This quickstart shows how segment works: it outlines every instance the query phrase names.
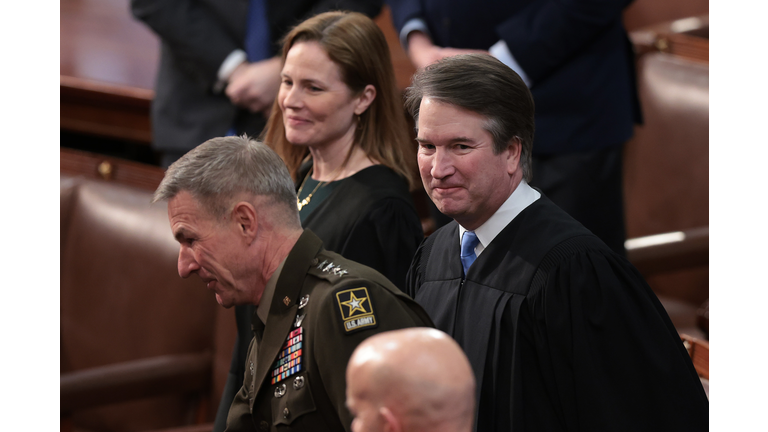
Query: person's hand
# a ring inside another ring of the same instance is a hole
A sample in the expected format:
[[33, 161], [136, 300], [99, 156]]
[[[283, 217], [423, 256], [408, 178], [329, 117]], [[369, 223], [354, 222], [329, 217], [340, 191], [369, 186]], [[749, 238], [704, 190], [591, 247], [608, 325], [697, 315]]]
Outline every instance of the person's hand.
[[413, 31], [408, 36], [408, 54], [411, 61], [417, 69], [422, 69], [430, 64], [434, 63], [443, 58], [461, 54], [480, 53], [491, 55], [487, 51], [470, 49], [463, 49], [447, 47], [441, 47], [434, 45], [429, 37], [421, 31]]
[[230, 77], [225, 93], [235, 105], [248, 109], [253, 112], [261, 112], [268, 116], [272, 105], [277, 95], [280, 83], [281, 60], [278, 56], [261, 61], [252, 63], [244, 62], [235, 69]]

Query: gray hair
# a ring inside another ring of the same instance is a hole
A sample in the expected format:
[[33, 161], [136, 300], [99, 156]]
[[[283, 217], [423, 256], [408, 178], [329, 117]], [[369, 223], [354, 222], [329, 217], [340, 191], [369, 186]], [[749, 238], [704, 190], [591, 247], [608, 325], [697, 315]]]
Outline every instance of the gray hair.
[[518, 74], [498, 60], [486, 54], [465, 54], [452, 57], [445, 58], [414, 75], [411, 86], [406, 89], [405, 98], [405, 105], [417, 125], [421, 100], [426, 97], [463, 108], [479, 114], [486, 118], [485, 130], [490, 133], [494, 140], [494, 153], [498, 154], [508, 147], [510, 141], [516, 138], [520, 140], [522, 147], [520, 164], [525, 180], [530, 182], [532, 178], [532, 150], [535, 126], [534, 119], [534, 101], [529, 89]]
[[241, 194], [245, 193], [254, 196], [265, 196], [285, 208], [287, 220], [299, 221], [294, 185], [285, 165], [275, 152], [263, 143], [251, 139], [244, 135], [240, 137], [234, 136], [213, 138], [198, 146], [183, 156], [169, 167], [162, 181], [154, 194], [153, 201], [170, 200], [182, 191], [187, 191], [202, 204], [203, 208], [212, 216], [217, 219], [225, 217]]

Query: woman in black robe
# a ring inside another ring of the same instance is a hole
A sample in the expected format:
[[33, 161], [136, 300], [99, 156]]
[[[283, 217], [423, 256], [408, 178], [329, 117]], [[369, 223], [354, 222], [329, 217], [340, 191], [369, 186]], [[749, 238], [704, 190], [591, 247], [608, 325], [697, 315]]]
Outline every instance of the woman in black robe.
[[324, 13], [299, 24], [286, 36], [283, 48], [282, 82], [263, 138], [284, 160], [297, 183], [297, 199], [303, 226], [310, 229], [322, 239], [326, 248], [379, 271], [402, 289], [414, 251], [424, 236], [408, 190], [415, 185], [415, 148], [410, 139], [386, 41], [377, 25], [360, 13]]
[[[411, 260], [423, 236], [422, 228], [408, 189], [415, 186], [415, 147], [410, 140], [386, 40], [377, 25], [364, 15], [356, 13], [328, 12], [311, 18], [295, 27], [284, 39], [281, 84], [262, 140], [282, 157], [297, 183], [297, 199], [302, 225], [319, 236], [327, 249], [377, 270], [402, 290]], [[236, 311], [238, 333], [230, 373], [217, 415], [216, 428], [224, 423], [232, 399], [242, 383], [246, 353], [252, 334], [250, 323], [255, 307], [237, 306]]]

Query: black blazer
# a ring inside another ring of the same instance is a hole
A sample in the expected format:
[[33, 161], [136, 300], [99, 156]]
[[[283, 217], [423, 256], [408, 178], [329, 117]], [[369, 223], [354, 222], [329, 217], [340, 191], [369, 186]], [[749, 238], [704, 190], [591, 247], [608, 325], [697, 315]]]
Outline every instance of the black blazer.
[[[131, 0], [131, 9], [134, 16], [145, 23], [161, 38], [161, 58], [155, 86], [155, 97], [152, 104], [153, 147], [159, 150], [186, 152], [210, 138], [224, 135], [235, 123], [239, 133], [244, 132], [257, 136], [266, 121], [262, 116], [235, 107], [223, 93], [214, 93], [213, 87], [217, 79], [217, 71], [226, 57], [235, 49], [243, 49], [249, 0]], [[338, 9], [358, 11], [373, 17], [380, 12], [383, 0], [265, 0], [271, 33], [273, 55], [280, 50], [279, 40], [292, 26], [317, 13]]]

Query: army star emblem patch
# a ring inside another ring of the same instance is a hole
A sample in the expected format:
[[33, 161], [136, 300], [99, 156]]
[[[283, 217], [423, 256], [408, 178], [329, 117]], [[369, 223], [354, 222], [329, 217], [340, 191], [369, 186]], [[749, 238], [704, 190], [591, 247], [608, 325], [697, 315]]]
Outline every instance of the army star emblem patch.
[[365, 308], [361, 306], [364, 302], [368, 300], [367, 297], [365, 297], [358, 299], [355, 294], [353, 290], [350, 294], [350, 300], [341, 303], [349, 308], [349, 314], [350, 316], [357, 311], [359, 311], [363, 313], [367, 312]]
[[365, 328], [376, 327], [377, 323], [372, 304], [368, 291], [366, 287], [362, 287], [351, 289], [343, 290], [336, 293], [336, 296], [344, 329], [348, 333]]

